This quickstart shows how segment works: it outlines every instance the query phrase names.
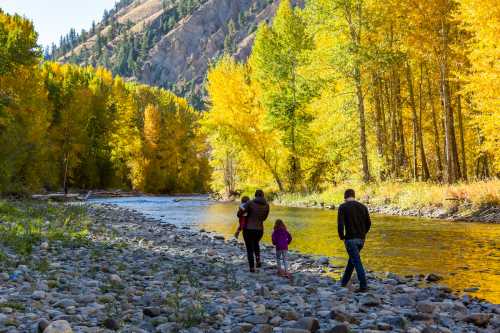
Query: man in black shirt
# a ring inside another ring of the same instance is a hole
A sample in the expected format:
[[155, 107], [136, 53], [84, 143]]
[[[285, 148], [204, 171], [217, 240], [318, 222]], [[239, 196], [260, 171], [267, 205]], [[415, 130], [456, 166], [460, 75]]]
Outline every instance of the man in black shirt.
[[363, 292], [367, 290], [367, 282], [364, 268], [361, 261], [360, 252], [363, 247], [366, 235], [371, 227], [371, 221], [367, 207], [355, 200], [355, 191], [351, 189], [347, 189], [344, 194], [345, 202], [339, 206], [338, 213], [338, 230], [339, 238], [344, 241], [349, 258], [346, 268], [341, 281], [341, 284], [344, 288], [348, 283], [355, 268], [360, 285], [359, 292]]

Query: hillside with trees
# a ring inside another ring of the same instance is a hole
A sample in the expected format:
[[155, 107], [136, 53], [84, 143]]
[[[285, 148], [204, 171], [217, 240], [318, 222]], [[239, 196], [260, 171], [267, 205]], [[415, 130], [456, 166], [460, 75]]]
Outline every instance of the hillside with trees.
[[250, 51], [255, 31], [260, 22], [272, 20], [279, 0], [120, 0], [112, 10], [105, 11], [101, 22], [93, 22], [89, 29], [78, 32], [73, 29], [65, 36], [61, 37], [59, 45], [52, 45], [45, 53], [45, 57], [52, 60], [82, 65], [101, 66], [110, 70], [113, 74], [145, 83], [169, 89], [185, 97], [197, 108], [205, 108], [204, 101], [205, 96], [204, 83], [209, 64], [215, 61], [225, 53], [230, 54], [241, 60], [246, 59]]

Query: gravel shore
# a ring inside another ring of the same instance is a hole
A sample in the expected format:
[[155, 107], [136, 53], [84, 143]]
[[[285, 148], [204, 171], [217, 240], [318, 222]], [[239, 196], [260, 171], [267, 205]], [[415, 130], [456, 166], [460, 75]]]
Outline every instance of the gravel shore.
[[11, 270], [0, 272], [0, 332], [34, 332], [57, 333], [86, 332], [193, 332], [256, 332], [260, 333], [355, 332], [500, 332], [500, 306], [462, 295], [454, 295], [449, 288], [433, 283], [440, 277], [402, 277], [390, 274], [383, 278], [368, 274], [370, 288], [367, 293], [358, 294], [354, 292], [355, 286], [343, 288], [334, 280], [323, 273], [336, 268], [327, 258], [317, 258], [292, 252], [290, 256], [293, 278], [289, 280], [276, 276], [274, 266], [274, 251], [268, 246], [263, 251], [264, 267], [254, 274], [248, 272], [245, 255], [241, 244], [208, 232], [179, 228], [147, 218], [137, 212], [109, 205], [93, 205], [88, 207], [89, 214], [95, 221], [91, 227], [89, 243], [76, 245], [62, 242], [44, 242], [35, 249], [30, 262], [26, 263], [12, 252], [7, 252], [7, 260], [13, 264]]

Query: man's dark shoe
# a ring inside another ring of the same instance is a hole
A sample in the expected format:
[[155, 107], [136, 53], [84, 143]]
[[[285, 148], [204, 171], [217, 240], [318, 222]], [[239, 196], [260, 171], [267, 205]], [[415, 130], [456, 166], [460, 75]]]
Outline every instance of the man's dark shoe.
[[253, 273], [255, 273], [255, 268], [250, 268], [250, 272]]
[[361, 288], [361, 287], [355, 290], [356, 293], [364, 293], [368, 291], [368, 288], [366, 287]]

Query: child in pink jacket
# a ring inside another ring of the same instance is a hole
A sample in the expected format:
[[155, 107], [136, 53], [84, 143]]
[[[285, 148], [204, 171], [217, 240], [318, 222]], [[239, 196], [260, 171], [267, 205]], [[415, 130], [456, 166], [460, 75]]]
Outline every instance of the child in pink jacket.
[[287, 277], [291, 276], [288, 270], [287, 255], [288, 249], [288, 245], [292, 242], [292, 237], [287, 230], [285, 225], [283, 221], [278, 218], [275, 223], [274, 230], [272, 236], [272, 241], [276, 248], [276, 257], [277, 263], [278, 275]]

